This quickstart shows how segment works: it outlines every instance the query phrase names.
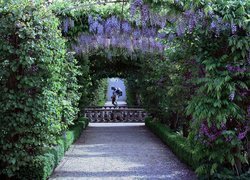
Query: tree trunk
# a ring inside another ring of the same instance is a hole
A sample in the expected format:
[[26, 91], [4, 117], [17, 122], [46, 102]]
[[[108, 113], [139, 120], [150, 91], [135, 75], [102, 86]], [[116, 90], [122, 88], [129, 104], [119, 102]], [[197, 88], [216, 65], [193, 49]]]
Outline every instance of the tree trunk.
[[[237, 175], [240, 175], [242, 172], [242, 165], [241, 161], [237, 156], [235, 159], [235, 166], [237, 173]], [[236, 147], [236, 154], [240, 153], [240, 147]]]
[[183, 137], [188, 137], [189, 134], [190, 122], [192, 118], [193, 117], [189, 116], [185, 118], [187, 119], [186, 120], [184, 124], [183, 125]]

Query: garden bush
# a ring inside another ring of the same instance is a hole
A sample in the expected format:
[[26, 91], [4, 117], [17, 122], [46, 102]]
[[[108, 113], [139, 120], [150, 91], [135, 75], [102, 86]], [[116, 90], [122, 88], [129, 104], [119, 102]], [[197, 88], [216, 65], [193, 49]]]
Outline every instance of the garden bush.
[[145, 125], [155, 134], [165, 143], [166, 143], [174, 153], [175, 154], [185, 163], [187, 164], [194, 169], [195, 169], [198, 167], [199, 163], [198, 159], [196, 157], [195, 150], [189, 146], [187, 139], [178, 134], [165, 125], [159, 122], [155, 122], [154, 123], [153, 118], [148, 117], [150, 118], [145, 119]]
[[79, 137], [82, 131], [82, 130], [86, 128], [88, 124], [88, 120], [84, 118], [78, 118], [81, 119], [77, 123], [70, 127], [68, 131], [64, 132], [67, 135], [59, 137], [57, 141], [57, 145], [48, 149], [45, 154], [37, 156], [32, 159], [33, 163], [24, 167], [21, 167], [21, 169], [17, 174], [16, 178], [21, 179], [25, 179], [29, 180], [30, 179], [45, 180], [50, 176], [54, 169], [58, 164], [63, 157], [65, 152], [67, 151], [71, 144], [76, 141]]
[[[194, 170], [201, 166], [203, 162], [198, 160], [198, 155], [199, 151], [197, 150], [195, 146], [191, 146], [187, 140], [187, 139], [178, 134], [172, 130], [164, 124], [154, 120], [150, 117], [148, 117], [145, 121], [145, 125], [164, 142], [173, 152], [175, 154], [186, 164], [193, 168]], [[250, 177], [250, 173], [249, 171], [244, 173], [239, 176], [237, 176], [233, 173], [225, 170], [225, 172], [215, 173], [212, 177], [213, 179], [224, 180], [248, 180]], [[201, 175], [200, 174], [199, 179], [207, 179], [207, 175]]]

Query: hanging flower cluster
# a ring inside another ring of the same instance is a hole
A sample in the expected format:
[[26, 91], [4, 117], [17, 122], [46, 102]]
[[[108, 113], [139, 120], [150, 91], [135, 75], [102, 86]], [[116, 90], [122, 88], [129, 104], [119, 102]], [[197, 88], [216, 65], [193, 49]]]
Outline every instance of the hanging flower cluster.
[[203, 138], [204, 138], [203, 144], [204, 143], [209, 145], [212, 142], [216, 140], [222, 133], [222, 132], [226, 130], [226, 125], [224, 124], [223, 123], [219, 129], [215, 124], [214, 126], [214, 124], [210, 126], [209, 127], [207, 122], [203, 122], [201, 125], [199, 132], [199, 136]]
[[[236, 34], [238, 28], [234, 22], [231, 22], [231, 23], [223, 21], [222, 17], [218, 16], [218, 15], [211, 11], [206, 14], [203, 9], [200, 9], [196, 10], [187, 10], [181, 14], [181, 16], [175, 20], [176, 24], [177, 24], [176, 29], [176, 33], [179, 37], [183, 35], [187, 32], [192, 32], [195, 28], [199, 26], [207, 30], [212, 31], [219, 37], [220, 33], [226, 30], [229, 30], [232, 34]], [[174, 2], [177, 4], [182, 2], [176, 1]]]
[[[146, 4], [144, 4], [142, 0], [135, 0], [131, 3], [130, 10], [131, 19], [135, 21], [137, 25], [141, 25], [142, 27], [151, 26], [157, 27], [162, 29], [163, 28], [166, 26], [166, 23], [167, 21], [172, 22], [176, 19], [173, 17], [168, 17], [163, 15], [157, 14], [149, 10], [149, 6]], [[137, 12], [139, 12], [139, 15], [137, 15]]]
[[72, 18], [67, 17], [67, 18], [63, 20], [62, 27], [64, 28], [62, 28], [64, 33], [68, 33], [69, 29], [74, 27], [74, 20], [70, 19]]
[[[124, 20], [114, 16], [104, 19], [97, 17], [89, 16], [88, 19], [89, 28], [89, 32], [85, 32], [79, 35], [76, 43], [72, 45], [72, 48], [77, 54], [84, 53], [101, 48], [106, 49], [112, 47], [119, 48], [123, 48], [128, 50], [128, 52], [140, 51], [141, 52], [162, 53], [166, 47], [158, 40], [166, 38], [166, 34], [157, 32], [166, 26], [166, 22], [167, 18], [153, 13], [149, 11], [148, 5], [144, 4], [142, 0], [136, 0], [131, 3], [131, 20]], [[74, 22], [71, 18], [66, 18], [62, 24], [63, 32], [66, 33], [70, 30], [69, 29], [74, 27]], [[138, 11], [140, 12], [138, 16]], [[172, 19], [169, 19], [170, 22]]]
[[89, 29], [89, 33], [83, 33], [77, 38], [77, 43], [72, 46], [74, 50], [78, 53], [82, 53], [101, 48], [108, 48], [113, 47], [120, 48], [124, 48], [131, 52], [138, 50], [142, 52], [158, 52], [162, 53], [166, 47], [161, 43], [157, 39], [165, 37], [163, 33], [158, 33], [157, 27], [151, 26], [146, 26], [134, 25], [126, 20], [122, 20], [114, 16], [110, 17], [105, 20], [99, 17], [95, 18], [90, 15], [88, 19]]
[[226, 67], [228, 71], [232, 72], [236, 73], [234, 72], [240, 73], [244, 73], [247, 69], [244, 67], [240, 68], [242, 67], [238, 66], [227, 65]]
[[[214, 124], [213, 123], [210, 127], [206, 121], [204, 121], [201, 125], [200, 129], [199, 130], [199, 134], [198, 136], [203, 139], [203, 144], [210, 146], [212, 142], [216, 141], [219, 137], [223, 138], [223, 140], [228, 142], [232, 140], [233, 138], [232, 134], [225, 133], [227, 132], [225, 131], [230, 131], [229, 127], [230, 125], [222, 123], [220, 127], [218, 127]], [[236, 133], [236, 138], [240, 139], [238, 140], [243, 140], [246, 136], [249, 130], [250, 130], [248, 126], [246, 125], [242, 125], [238, 127]]]
[[[175, 27], [174, 32], [169, 33], [166, 35], [165, 33], [163, 38], [167, 38], [170, 42], [176, 37], [183, 37], [186, 33], [194, 31], [198, 27], [208, 31], [214, 32], [215, 36], [218, 37], [222, 32], [226, 31], [231, 32], [232, 35], [237, 34], [238, 28], [234, 22], [226, 22], [220, 17], [213, 12], [212, 11], [207, 14], [204, 11], [204, 9], [192, 10], [187, 10], [182, 13], [178, 16], [173, 17], [156, 14], [148, 10], [148, 6], [143, 3], [143, 0], [134, 0], [131, 4], [131, 15], [135, 20], [136, 22], [140, 22], [141, 27], [148, 25], [158, 27], [158, 29], [162, 29], [166, 26], [166, 22], [172, 23]], [[175, 1], [176, 4], [182, 3], [179, 1]], [[139, 12], [140, 16], [135, 12]]]
[[[170, 41], [177, 37], [181, 37], [188, 32], [192, 32], [197, 27], [213, 32], [217, 38], [225, 30], [235, 35], [239, 29], [234, 22], [226, 22], [212, 11], [206, 14], [203, 9], [193, 10], [188, 10], [177, 16], [169, 16], [157, 14], [149, 10], [149, 6], [142, 1], [144, 0], [132, 0], [130, 8], [131, 20], [122, 20], [114, 16], [107, 19], [103, 19], [99, 17], [95, 17], [89, 16], [88, 22], [89, 24], [89, 33], [82, 33], [77, 40], [77, 43], [71, 47], [78, 53], [83, 53], [100, 48], [105, 48], [113, 47], [124, 48], [131, 52], [136, 50], [140, 50], [143, 52], [163, 52], [166, 46], [155, 39], [164, 39]], [[65, 33], [74, 26], [74, 21], [67, 17], [63, 22], [62, 26]], [[175, 29], [167, 34], [161, 31], [162, 29], [166, 27], [166, 22], [169, 22], [175, 25]], [[237, 71], [244, 71], [244, 69], [239, 69], [238, 67]], [[181, 3], [180, 1], [175, 1], [176, 4]], [[249, 61], [250, 54], [246, 59]], [[232, 71], [236, 71], [235, 67]]]

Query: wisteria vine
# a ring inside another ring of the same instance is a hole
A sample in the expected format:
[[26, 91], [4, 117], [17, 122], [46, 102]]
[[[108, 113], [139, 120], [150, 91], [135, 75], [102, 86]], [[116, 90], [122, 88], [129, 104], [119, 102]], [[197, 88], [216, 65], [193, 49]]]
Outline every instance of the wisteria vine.
[[101, 48], [110, 48], [108, 47], [124, 48], [131, 52], [136, 50], [140, 50], [143, 52], [158, 52], [162, 53], [166, 47], [160, 42], [156, 40], [163, 36], [159, 33], [155, 27], [149, 27], [139, 28], [138, 26], [134, 27], [129, 21], [125, 20], [121, 20], [117, 17], [113, 16], [105, 20], [104, 20], [99, 17], [95, 18], [90, 15], [88, 19], [89, 27], [89, 33], [83, 33], [79, 36], [77, 40], [77, 44], [73, 45], [73, 49], [78, 53], [88, 52], [94, 49]]
[[[101, 48], [106, 49], [112, 47], [125, 49], [129, 52], [139, 51], [143, 53], [145, 52], [156, 53], [163, 53], [167, 46], [163, 44], [159, 40], [166, 38], [166, 34], [158, 31], [166, 26], [166, 17], [155, 14], [150, 11], [148, 5], [145, 5], [142, 0], [136, 0], [131, 3], [130, 11], [131, 9], [131, 19], [127, 20], [122, 19], [115, 16], [112, 16], [106, 19], [102, 19], [101, 17], [94, 17], [90, 15], [88, 18], [89, 32], [84, 32], [78, 36], [76, 43], [72, 45], [72, 49], [78, 54], [91, 52], [93, 50], [99, 49]], [[74, 27], [74, 22], [71, 18], [66, 18], [63, 22], [62, 26], [64, 33], [68, 33], [69, 29]], [[140, 16], [136, 15], [137, 10], [140, 12]]]
[[[187, 10], [179, 15], [177, 16], [162, 15], [151, 12], [149, 6], [142, 1], [144, 0], [132, 0], [130, 7], [130, 11], [131, 19], [127, 20], [121, 19], [115, 16], [110, 17], [106, 19], [102, 19], [101, 17], [94, 17], [90, 15], [88, 19], [89, 28], [89, 32], [82, 33], [77, 40], [76, 44], [72, 45], [73, 50], [79, 53], [85, 53], [100, 48], [105, 48], [113, 47], [124, 48], [131, 52], [136, 50], [140, 50], [143, 52], [163, 52], [167, 47], [158, 40], [164, 39], [170, 41], [176, 38], [184, 36], [187, 32], [191, 33], [195, 28], [199, 26], [204, 29], [214, 32], [215, 36], [220, 36], [220, 33], [224, 31], [229, 31], [233, 34], [236, 34], [239, 29], [233, 22], [229, 23], [222, 20], [223, 19], [212, 12], [206, 14], [203, 9], [193, 10]], [[63, 23], [63, 30], [66, 34], [69, 30], [69, 29], [74, 27], [74, 22], [71, 18], [66, 18]], [[167, 22], [171, 23], [175, 29], [167, 34], [161, 31], [166, 27]], [[239, 72], [243, 72], [246, 68], [234, 67], [228, 69]], [[250, 51], [247, 56], [247, 61], [250, 61]], [[181, 2], [175, 1], [176, 5]]]

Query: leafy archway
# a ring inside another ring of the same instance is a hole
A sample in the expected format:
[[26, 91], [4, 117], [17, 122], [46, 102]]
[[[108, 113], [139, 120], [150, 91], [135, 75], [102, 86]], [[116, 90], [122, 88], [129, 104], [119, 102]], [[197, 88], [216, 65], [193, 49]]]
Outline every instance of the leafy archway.
[[[239, 2], [235, 1], [226, 2], [222, 1], [202, 1], [198, 2], [186, 1], [146, 1], [146, 5], [142, 0], [133, 0], [131, 4], [130, 14], [132, 18], [119, 13], [109, 14], [108, 16], [92, 15], [88, 16], [89, 30], [90, 34], [81, 34], [72, 48], [78, 53], [87, 53], [100, 48], [106, 50], [108, 59], [110, 59], [110, 46], [126, 49], [127, 52], [146, 54], [152, 52], [162, 54], [153, 58], [154, 62], [150, 61], [147, 55], [140, 64], [141, 71], [129, 81], [137, 89], [143, 104], [148, 107], [153, 105], [157, 108], [148, 108], [155, 116], [162, 119], [167, 119], [166, 123], [173, 129], [178, 131], [180, 123], [183, 128], [183, 135], [187, 136], [190, 130], [190, 138], [202, 154], [196, 155], [203, 161], [196, 172], [209, 176], [224, 171], [223, 165], [232, 172], [239, 175], [248, 169], [245, 159], [249, 158], [248, 138], [249, 134], [249, 89], [249, 41], [249, 23], [248, 19], [249, 5], [246, 1]], [[228, 148], [222, 152], [218, 150], [221, 146]], [[204, 162], [208, 157], [212, 163]], [[248, 152], [248, 156], [242, 152]]]

